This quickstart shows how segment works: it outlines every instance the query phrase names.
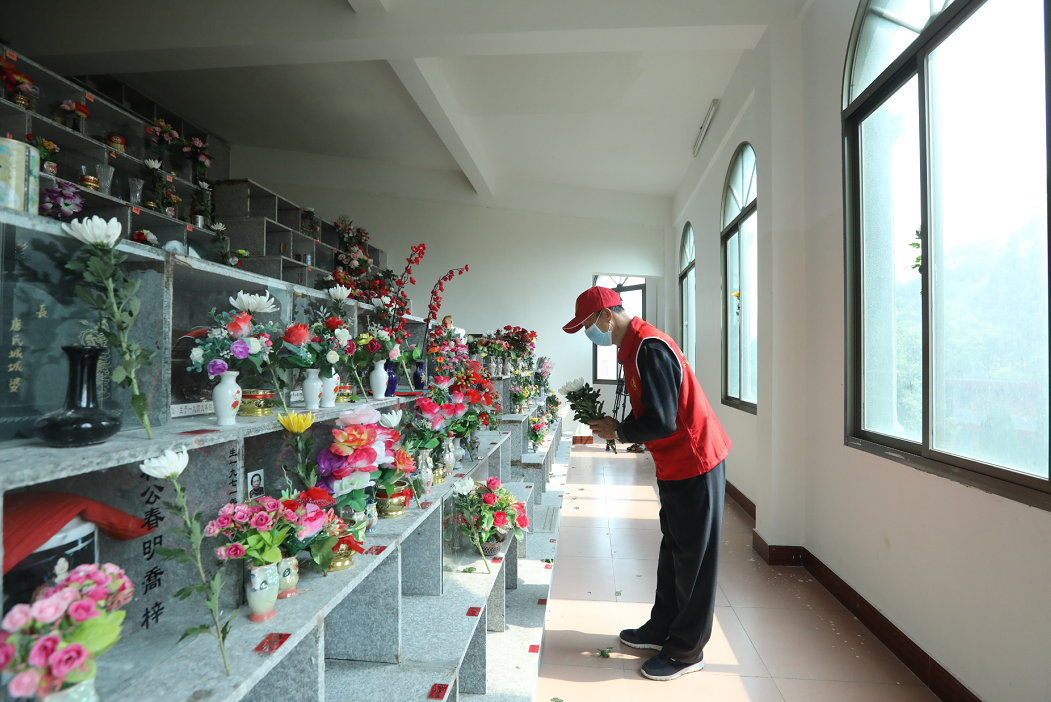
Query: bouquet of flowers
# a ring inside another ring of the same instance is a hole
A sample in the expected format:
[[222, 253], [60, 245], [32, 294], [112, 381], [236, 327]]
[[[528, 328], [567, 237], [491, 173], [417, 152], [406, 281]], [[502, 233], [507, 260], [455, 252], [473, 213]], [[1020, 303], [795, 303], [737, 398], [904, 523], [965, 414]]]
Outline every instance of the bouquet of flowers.
[[452, 375], [455, 370], [464, 366], [469, 358], [469, 351], [467, 346], [454, 328], [438, 325], [430, 331], [428, 339], [428, 355], [434, 358], [436, 372], [445, 375]]
[[282, 336], [283, 348], [281, 362], [284, 367], [291, 369], [320, 368], [320, 377], [331, 378], [344, 363], [356, 352], [357, 348], [343, 320], [332, 315], [326, 318], [321, 318], [309, 325], [301, 323], [291, 324]]
[[554, 364], [549, 358], [543, 357], [540, 362], [536, 370], [535, 377], [536, 383], [544, 392], [549, 388], [549, 380]]
[[166, 155], [178, 144], [179, 135], [172, 125], [168, 124], [162, 119], [157, 119], [153, 125], [146, 127], [146, 131], [149, 136], [152, 151], [162, 158]]
[[199, 178], [203, 178], [211, 164], [209, 156], [209, 144], [197, 137], [193, 137], [183, 141], [182, 152], [190, 159], [195, 175]]
[[276, 312], [278, 308], [275, 301], [267, 293], [263, 295], [246, 294], [241, 290], [236, 298], [230, 298], [230, 303], [238, 311], [217, 313], [214, 307], [210, 314], [215, 325], [207, 329], [207, 334], [196, 338], [197, 347], [190, 352], [191, 365], [188, 370], [208, 373], [210, 378], [232, 369], [244, 374], [248, 384], [261, 382], [264, 371], [268, 372], [287, 414], [287, 407], [281, 390], [285, 382], [276, 375], [278, 364], [270, 361], [273, 345], [271, 338], [279, 333], [274, 324], [270, 323], [261, 324], [253, 321], [253, 314]]
[[208, 537], [220, 535], [226, 538], [229, 543], [216, 549], [215, 554], [220, 561], [232, 559], [250, 559], [254, 565], [259, 566], [279, 562], [283, 557], [281, 546], [289, 534], [296, 530], [296, 534], [313, 535], [324, 525], [324, 512], [320, 518], [315, 513], [300, 515], [286, 508], [276, 499], [264, 496], [246, 504], [226, 504], [220, 509], [217, 517], [205, 526], [204, 535]]
[[281, 505], [292, 514], [285, 514], [289, 521], [297, 520], [301, 527], [293, 534], [289, 534], [281, 549], [290, 556], [305, 550], [311, 554], [311, 560], [305, 562], [314, 570], [324, 573], [330, 565], [335, 552], [344, 543], [352, 550], [362, 554], [363, 531], [366, 525], [364, 520], [350, 527], [335, 514], [333, 507], [320, 505], [333, 505], [331, 497], [324, 489], [315, 487], [293, 496], [284, 496]]
[[355, 343], [355, 351], [347, 356], [352, 360], [351, 367], [362, 390], [364, 397], [367, 393], [356, 368], [367, 368], [377, 362], [396, 361], [400, 360], [402, 353], [399, 343], [391, 329], [369, 325], [369, 331], [361, 333]]
[[[599, 391], [593, 388], [581, 378], [565, 383], [559, 391], [569, 400], [571, 409], [574, 413], [574, 419], [579, 422], [588, 422], [592, 420], [602, 419], [605, 415], [603, 408], [603, 401], [598, 399], [600, 395]], [[607, 448], [617, 453], [616, 445], [614, 440], [607, 440]]]
[[495, 337], [507, 343], [507, 347], [514, 359], [531, 359], [533, 351], [535, 347], [535, 340], [537, 333], [518, 326], [507, 325], [502, 329], [496, 331]]
[[43, 193], [40, 206], [40, 214], [56, 219], [67, 218], [82, 211], [85, 200], [79, 193], [77, 186], [70, 183], [61, 183], [59, 187], [46, 189]]
[[55, 154], [60, 152], [60, 148], [53, 142], [48, 140], [41, 136], [35, 136], [32, 134], [26, 134], [26, 141], [37, 149], [40, 155], [41, 161], [43, 163], [53, 160]]
[[525, 504], [516, 502], [513, 495], [502, 486], [498, 478], [490, 477], [485, 483], [475, 482], [465, 478], [453, 483], [454, 504], [461, 533], [468, 536], [483, 557], [487, 571], [491, 572], [482, 545], [486, 543], [502, 542], [511, 531], [519, 541], [523, 540], [525, 531], [529, 524]]
[[334, 441], [330, 446], [322, 450], [318, 456], [319, 484], [334, 494], [342, 495], [339, 504], [350, 504], [357, 512], [365, 508], [364, 488], [371, 485], [386, 492], [387, 496], [394, 496], [396, 483], [415, 470], [415, 463], [405, 450], [396, 446], [402, 435], [394, 428], [400, 421], [402, 416], [382, 415], [370, 405], [351, 412], [344, 412], [337, 420], [338, 428], [332, 431]]
[[59, 109], [63, 111], [68, 116], [73, 116], [85, 118], [90, 118], [90, 110], [83, 104], [73, 100], [66, 100], [59, 104]]
[[515, 411], [522, 409], [522, 405], [529, 398], [530, 394], [527, 388], [516, 386], [512, 386], [510, 389], [510, 396], [511, 402]]
[[0, 79], [3, 79], [7, 92], [19, 92], [25, 94], [30, 94], [34, 89], [34, 81], [27, 75], [18, 71], [13, 63], [10, 63], [3, 59], [0, 59]]
[[528, 428], [528, 437], [530, 441], [539, 444], [547, 434], [547, 425], [545, 421], [538, 421], [536, 422], [531, 422]]
[[6, 674], [13, 675], [7, 686], [10, 696], [16, 698], [44, 697], [96, 677], [96, 658], [118, 642], [125, 613], [118, 610], [132, 600], [134, 585], [121, 568], [113, 564], [85, 564], [65, 572], [66, 562], [61, 559], [53, 584], [36, 594], [31, 605], [17, 604], [5, 615], [0, 625], [3, 632], [0, 647], [0, 666]]

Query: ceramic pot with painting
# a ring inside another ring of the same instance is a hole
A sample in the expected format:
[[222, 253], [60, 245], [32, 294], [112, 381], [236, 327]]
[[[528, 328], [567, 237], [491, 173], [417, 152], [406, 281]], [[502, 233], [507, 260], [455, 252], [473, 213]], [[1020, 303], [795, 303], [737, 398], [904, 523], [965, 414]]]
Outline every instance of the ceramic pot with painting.
[[249, 580], [246, 584], [246, 594], [251, 613], [248, 620], [255, 623], [265, 622], [274, 617], [276, 613], [275, 606], [279, 593], [279, 580], [278, 565], [272, 563], [260, 566], [249, 565]]

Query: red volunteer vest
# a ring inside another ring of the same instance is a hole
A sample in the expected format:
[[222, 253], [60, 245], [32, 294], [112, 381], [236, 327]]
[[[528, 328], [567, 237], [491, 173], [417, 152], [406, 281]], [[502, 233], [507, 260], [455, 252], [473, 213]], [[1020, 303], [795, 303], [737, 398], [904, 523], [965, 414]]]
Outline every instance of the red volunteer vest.
[[641, 401], [641, 379], [637, 366], [637, 356], [640, 345], [645, 339], [658, 339], [668, 345], [680, 362], [682, 373], [675, 432], [670, 437], [646, 443], [646, 448], [653, 456], [658, 480], [682, 480], [708, 472], [727, 457], [731, 443], [704, 394], [688, 362], [675, 342], [670, 337], [636, 316], [632, 321], [618, 353], [618, 360], [624, 365], [624, 380], [631, 403], [634, 417], [639, 419], [644, 413]]

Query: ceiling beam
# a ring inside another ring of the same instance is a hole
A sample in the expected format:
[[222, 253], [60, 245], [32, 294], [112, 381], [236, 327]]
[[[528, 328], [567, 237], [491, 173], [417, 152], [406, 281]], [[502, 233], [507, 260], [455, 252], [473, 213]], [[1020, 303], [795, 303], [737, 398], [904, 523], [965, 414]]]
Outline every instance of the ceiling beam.
[[456, 161], [476, 192], [483, 195], [494, 195], [493, 175], [480, 140], [461, 108], [436, 59], [398, 59], [389, 62], [395, 72]]

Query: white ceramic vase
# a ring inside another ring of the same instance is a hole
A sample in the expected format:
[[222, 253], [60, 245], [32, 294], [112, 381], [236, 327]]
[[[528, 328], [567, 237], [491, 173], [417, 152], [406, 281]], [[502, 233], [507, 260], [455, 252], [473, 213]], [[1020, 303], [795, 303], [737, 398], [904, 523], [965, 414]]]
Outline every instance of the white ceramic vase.
[[95, 687], [95, 678], [90, 678], [68, 688], [48, 695], [46, 699], [52, 702], [98, 702], [99, 699]]
[[319, 369], [305, 369], [306, 376], [302, 384], [306, 410], [315, 410], [319, 408], [322, 396], [323, 388], [323, 382], [319, 375]]
[[218, 426], [230, 426], [235, 424], [237, 415], [241, 400], [241, 387], [236, 383], [237, 371], [227, 371], [222, 373], [220, 382], [213, 390], [213, 403]]
[[249, 581], [246, 585], [246, 594], [251, 613], [248, 620], [256, 623], [268, 621], [276, 615], [275, 606], [279, 592], [279, 576], [277, 564], [268, 564], [261, 566], [249, 565]]
[[334, 373], [330, 378], [321, 378], [322, 386], [322, 390], [320, 404], [320, 408], [334, 408], [336, 400], [340, 378], [338, 374]]
[[369, 382], [374, 401], [385, 397], [388, 381], [388, 376], [384, 367], [385, 361], [378, 360], [374, 362], [374, 368], [369, 374]]

